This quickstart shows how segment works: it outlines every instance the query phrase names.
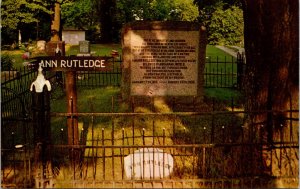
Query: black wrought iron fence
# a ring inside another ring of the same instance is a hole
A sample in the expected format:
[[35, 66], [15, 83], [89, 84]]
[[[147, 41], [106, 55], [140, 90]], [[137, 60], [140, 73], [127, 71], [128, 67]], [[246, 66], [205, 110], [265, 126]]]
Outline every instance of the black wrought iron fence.
[[[241, 85], [244, 67], [245, 66], [243, 57], [239, 56], [237, 59], [233, 57], [228, 61], [225, 56], [221, 61], [218, 57], [214, 58], [209, 57], [206, 62], [205, 72], [204, 76], [205, 80], [205, 84], [204, 87], [229, 88], [236, 88]], [[27, 68], [29, 67], [25, 67], [19, 70], [10, 71], [6, 71], [1, 73], [1, 88], [3, 89], [1, 93], [2, 98], [2, 102], [1, 102], [3, 110], [7, 110], [6, 105], [8, 103], [8, 110], [14, 106], [14, 108], [21, 109], [18, 104], [13, 102], [15, 98], [9, 93], [12, 92], [18, 96], [22, 96], [23, 100], [27, 101], [25, 102], [26, 106], [30, 104], [29, 89], [31, 84], [36, 77], [38, 72]], [[120, 86], [121, 80], [121, 71], [122, 57], [118, 57], [113, 59], [110, 71], [100, 72], [77, 72], [77, 85], [84, 87], [92, 87], [115, 86]], [[51, 81], [53, 84], [54, 89], [56, 89], [55, 72], [46, 72], [46, 78], [48, 79], [52, 78]], [[2, 117], [7, 116], [7, 114], [2, 114]], [[18, 111], [14, 111], [13, 113]], [[1, 111], [6, 112], [8, 111]], [[64, 80], [64, 74], [63, 77]]]
[[241, 89], [244, 73], [246, 64], [245, 63], [245, 59], [244, 54], [239, 54], [238, 52], [237, 57], [207, 57], [206, 60], [205, 68], [204, 73], [204, 78], [205, 82], [204, 87], [213, 88], [236, 88]]
[[[51, 112], [51, 142], [52, 165], [42, 165], [48, 169], [42, 169], [41, 174], [33, 173], [36, 169], [34, 160], [37, 155], [33, 141], [33, 131], [30, 118], [27, 114], [31, 107], [31, 96], [29, 92], [29, 86], [36, 76], [36, 72], [28, 71], [26, 76], [14, 78], [9, 82], [5, 80], [2, 84], [2, 119], [2, 142], [2, 174], [2, 182], [4, 187], [32, 187], [34, 179], [53, 187], [92, 187], [96, 188], [105, 187], [133, 187], [198, 188], [202, 187], [221, 188], [253, 188], [269, 186], [278, 179], [285, 182], [285, 186], [295, 187], [298, 182], [298, 142], [299, 134], [297, 110], [292, 110], [292, 104], [289, 110], [275, 111], [264, 110], [255, 112], [247, 112], [242, 109], [236, 110], [235, 103], [222, 103], [213, 101], [205, 107], [195, 99], [188, 102], [181, 102], [174, 98], [164, 100], [170, 111], [160, 112], [155, 108], [155, 98], [143, 99], [131, 99], [129, 111], [123, 112], [114, 112], [115, 100], [111, 102], [112, 106], [109, 112], [83, 112], [72, 114]], [[77, 74], [77, 85], [82, 86], [94, 86], [119, 85], [121, 76], [120, 68], [121, 60], [115, 60], [112, 72], [94, 73], [82, 72]], [[286, 117], [285, 123], [274, 135], [275, 141], [268, 141], [265, 136], [268, 123], [256, 123], [252, 118], [256, 115], [274, 115], [278, 113], [285, 113]], [[223, 72], [215, 78], [218, 87], [226, 87], [239, 86], [241, 74], [232, 73], [236, 70], [241, 70], [233, 61], [222, 66], [220, 62], [214, 63], [217, 70], [232, 69], [232, 72]], [[73, 145], [68, 143], [68, 129], [65, 121], [70, 117], [78, 119], [79, 144]], [[55, 81], [55, 73], [47, 73], [47, 76], [55, 86], [62, 87]], [[225, 79], [216, 79], [226, 75]], [[215, 107], [221, 103], [225, 106]], [[210, 77], [207, 71], [206, 80]], [[145, 104], [149, 106], [139, 107]]]
[[[53, 187], [81, 187], [95, 188], [108, 187], [113, 188], [132, 187], [199, 188], [203, 187], [220, 188], [251, 188], [280, 187], [273, 183], [278, 180], [284, 182], [285, 186], [296, 187], [298, 182], [298, 140], [299, 136], [298, 125], [297, 110], [267, 111], [248, 112], [243, 110], [237, 110], [233, 102], [230, 107], [212, 107], [220, 104], [220, 102], [213, 102], [211, 109], [199, 109], [200, 104], [193, 103], [188, 105], [187, 111], [158, 112], [152, 107], [156, 103], [147, 103], [146, 107], [141, 108], [138, 99], [133, 99], [131, 111], [125, 112], [83, 112], [74, 114], [51, 112], [52, 144], [52, 170], [45, 170], [46, 179], [40, 182], [51, 182]], [[8, 135], [10, 143], [6, 149], [2, 149], [2, 163], [3, 183], [15, 186], [27, 186], [34, 178], [27, 173], [33, 173], [34, 162], [30, 161], [35, 156], [32, 146], [16, 140], [18, 134], [23, 133], [16, 130], [14, 134]], [[286, 122], [274, 137], [274, 141], [270, 142], [265, 138], [267, 123], [257, 123], [251, 118], [255, 115], [277, 114], [286, 113]], [[71, 117], [78, 119], [79, 144], [73, 145], [68, 143], [66, 121]], [[174, 99], [166, 104], [175, 110], [188, 104], [179, 102]], [[28, 128], [24, 130], [26, 136], [32, 137], [32, 129]], [[155, 102], [155, 98], [151, 98], [148, 102]], [[112, 100], [112, 106], [116, 101]]]

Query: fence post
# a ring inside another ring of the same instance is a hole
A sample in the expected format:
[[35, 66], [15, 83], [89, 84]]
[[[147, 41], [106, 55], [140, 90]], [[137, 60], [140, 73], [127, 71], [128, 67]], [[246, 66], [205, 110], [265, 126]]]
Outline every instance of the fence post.
[[243, 52], [242, 55], [239, 51], [237, 54], [237, 87], [238, 89], [242, 89], [243, 84], [244, 68], [244, 56]]
[[50, 96], [51, 86], [49, 81], [45, 79], [44, 74], [43, 76], [41, 65], [40, 65], [38, 70], [38, 74], [37, 78], [31, 85], [30, 90], [32, 93], [32, 114], [33, 118], [34, 140], [35, 148], [34, 157], [34, 161], [35, 165], [34, 169], [35, 185], [36, 188], [53, 188], [52, 174], [51, 153], [50, 147], [51, 141], [50, 113]]

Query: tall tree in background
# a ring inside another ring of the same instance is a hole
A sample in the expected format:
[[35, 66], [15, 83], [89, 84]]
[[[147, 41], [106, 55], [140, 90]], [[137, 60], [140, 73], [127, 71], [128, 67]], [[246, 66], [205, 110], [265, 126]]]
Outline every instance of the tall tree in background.
[[60, 2], [57, 0], [54, 3], [54, 14], [52, 18], [51, 29], [51, 39], [49, 40], [54, 41], [59, 41], [61, 40], [60, 35], [61, 29], [60, 31], [61, 25], [60, 21], [61, 19], [61, 2]]
[[116, 11], [116, 0], [99, 0], [98, 7], [98, 12], [100, 20], [101, 25], [100, 27], [101, 37], [101, 41], [104, 43], [108, 43], [113, 41], [114, 34], [117, 28], [116, 27], [115, 19]]
[[69, 1], [61, 5], [61, 23], [63, 26], [63, 28], [68, 28], [66, 27], [81, 29], [86, 31], [86, 39], [92, 42], [93, 43], [98, 42], [100, 37], [100, 22], [98, 17], [97, 8], [98, 0], [78, 0], [74, 1]]
[[243, 19], [241, 7], [241, 0], [194, 0], [194, 3], [198, 6], [199, 14], [199, 22], [204, 25], [207, 29], [208, 41], [210, 44], [231, 45], [239, 45], [243, 46]]
[[77, 1], [72, 1], [62, 4], [61, 9], [61, 17], [62, 23], [64, 27], [72, 27], [80, 29], [86, 30], [95, 26], [98, 25], [98, 21], [96, 17], [96, 11], [95, 6], [94, 8], [95, 2], [92, 0], [75, 0]]
[[210, 22], [208, 30], [208, 40], [210, 44], [229, 45], [243, 45], [244, 37], [243, 16], [243, 12], [240, 8], [235, 6], [231, 6], [231, 7], [225, 10], [224, 9], [219, 7], [212, 13]]
[[[278, 111], [290, 109], [291, 104], [294, 109], [298, 109], [299, 87], [299, 35], [298, 31], [299, 27], [299, 2], [295, 0], [278, 0], [274, 1], [266, 0], [243, 0], [244, 17], [245, 27], [245, 45], [247, 62], [246, 77], [246, 89], [247, 111], [267, 110]], [[253, 119], [255, 124], [266, 123], [265, 137], [268, 143], [284, 139], [288, 141], [297, 137], [298, 125], [294, 125], [294, 128], [290, 128], [286, 118], [290, 118], [291, 114], [277, 112], [279, 113], [256, 115]], [[275, 170], [275, 163], [279, 167], [280, 165], [284, 166], [282, 162], [276, 162], [274, 157], [271, 174], [275, 175], [279, 175], [279, 169]], [[289, 160], [295, 162], [294, 166], [296, 170], [298, 166], [297, 157], [293, 156]], [[286, 131], [284, 136], [279, 136], [279, 131]], [[291, 117], [299, 117], [297, 112]]]
[[36, 0], [32, 2], [24, 0], [3, 0], [1, 6], [1, 15], [2, 19], [1, 23], [2, 27], [7, 28], [14, 29], [18, 29], [18, 26], [22, 23], [27, 23], [27, 24], [40, 21], [37, 19], [36, 15], [37, 13], [42, 11], [48, 14], [52, 12], [48, 10], [47, 4], [48, 5], [47, 1], [40, 0]]
[[[18, 29], [22, 33], [29, 28], [31, 32], [38, 27], [38, 23], [46, 17], [52, 13], [49, 9], [50, 1], [40, 0], [31, 1], [25, 0], [3, 0], [1, 4], [1, 27], [2, 25], [1, 34], [3, 38], [0, 40], [5, 42], [3, 43], [11, 43], [18, 40]], [[42, 25], [43, 23], [39, 24]], [[35, 36], [37, 38], [39, 37]]]

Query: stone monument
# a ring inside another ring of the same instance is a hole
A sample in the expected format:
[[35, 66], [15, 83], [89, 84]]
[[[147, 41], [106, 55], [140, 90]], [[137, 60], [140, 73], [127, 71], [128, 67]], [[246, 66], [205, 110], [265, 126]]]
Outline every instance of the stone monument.
[[90, 42], [88, 41], [79, 41], [79, 48], [80, 52], [79, 52], [78, 56], [89, 56], [90, 54]]
[[201, 98], [203, 95], [205, 55], [206, 39], [205, 28], [200, 26], [198, 23], [169, 21], [165, 22], [157, 22], [140, 21], [126, 24], [122, 31], [123, 65], [122, 76], [122, 95], [124, 100], [132, 96], [196, 96]]

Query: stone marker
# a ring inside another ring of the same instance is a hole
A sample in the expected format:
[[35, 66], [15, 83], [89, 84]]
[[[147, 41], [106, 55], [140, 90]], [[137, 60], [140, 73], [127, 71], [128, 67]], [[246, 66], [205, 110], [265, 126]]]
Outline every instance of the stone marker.
[[122, 83], [122, 95], [125, 99], [131, 96], [195, 96], [200, 97], [203, 95], [205, 55], [206, 41], [205, 28], [196, 23], [186, 22], [156, 22], [140, 21], [126, 24], [122, 31], [123, 64]]
[[80, 54], [89, 54], [90, 52], [90, 42], [88, 41], [79, 41], [79, 44]]
[[40, 41], [37, 41], [37, 47], [38, 51], [45, 51], [46, 47], [46, 41], [42, 40], [38, 40]]
[[141, 149], [134, 151], [134, 153], [129, 155], [124, 158], [124, 167], [127, 178], [132, 179], [147, 179], [164, 178], [169, 176], [173, 172], [174, 162], [173, 158], [170, 154], [166, 153], [165, 153], [161, 150], [157, 148], [141, 148]]

